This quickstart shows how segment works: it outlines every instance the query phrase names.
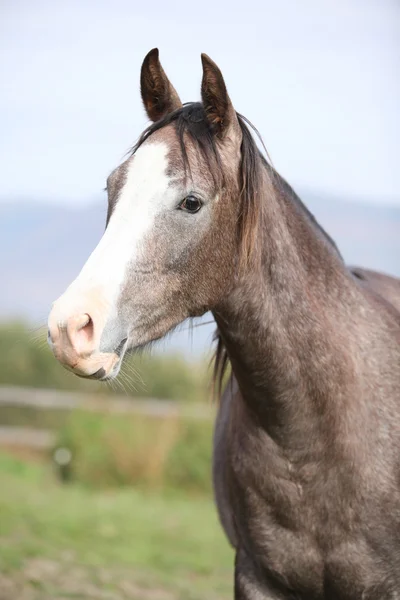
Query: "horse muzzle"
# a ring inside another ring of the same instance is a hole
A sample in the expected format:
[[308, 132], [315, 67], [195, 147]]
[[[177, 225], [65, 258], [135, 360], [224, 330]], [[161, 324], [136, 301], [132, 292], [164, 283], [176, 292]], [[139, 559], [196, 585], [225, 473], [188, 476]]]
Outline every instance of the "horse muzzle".
[[118, 349], [112, 352], [103, 352], [99, 351], [101, 333], [104, 328], [104, 320], [96, 309], [90, 312], [78, 312], [68, 317], [62, 315], [58, 301], [54, 305], [48, 320], [48, 342], [56, 358], [64, 367], [80, 377], [102, 380], [114, 377], [118, 373], [121, 360]]

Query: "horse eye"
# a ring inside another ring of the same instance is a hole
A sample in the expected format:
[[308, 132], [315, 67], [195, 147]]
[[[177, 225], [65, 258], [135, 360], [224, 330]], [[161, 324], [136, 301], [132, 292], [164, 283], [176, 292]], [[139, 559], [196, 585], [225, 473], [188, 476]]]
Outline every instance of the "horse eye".
[[198, 212], [202, 206], [202, 202], [199, 199], [192, 195], [188, 195], [180, 204], [179, 207], [180, 209], [190, 213], [193, 214]]

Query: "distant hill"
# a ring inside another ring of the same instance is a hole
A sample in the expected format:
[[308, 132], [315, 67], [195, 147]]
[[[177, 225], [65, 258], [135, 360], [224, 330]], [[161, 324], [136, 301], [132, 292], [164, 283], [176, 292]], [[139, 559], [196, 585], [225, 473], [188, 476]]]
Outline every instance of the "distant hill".
[[343, 200], [310, 192], [303, 194], [302, 199], [320, 223], [336, 242], [347, 263], [377, 269], [400, 277], [400, 206], [390, 205], [365, 203], [361, 201]]
[[[3, 199], [0, 203], [0, 269], [2, 288], [0, 299], [0, 319], [19, 316], [34, 322], [45, 322], [51, 302], [58, 297], [77, 274], [100, 238], [104, 229], [106, 208], [103, 201], [81, 208], [46, 204], [32, 200], [7, 202]], [[342, 200], [313, 192], [304, 192], [301, 197], [320, 223], [335, 240], [348, 263], [366, 266], [400, 276], [400, 207]], [[209, 345], [211, 327], [200, 327], [194, 335], [194, 351], [202, 350]], [[188, 333], [172, 335], [171, 347], [183, 349], [189, 346]]]

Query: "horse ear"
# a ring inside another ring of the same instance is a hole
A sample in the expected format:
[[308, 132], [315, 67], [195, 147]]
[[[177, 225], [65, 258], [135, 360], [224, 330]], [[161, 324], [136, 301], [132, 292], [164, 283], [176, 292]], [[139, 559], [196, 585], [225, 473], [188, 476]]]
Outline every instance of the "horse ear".
[[219, 137], [224, 137], [227, 133], [229, 129], [239, 127], [236, 113], [227, 92], [226, 86], [221, 72], [217, 65], [204, 53], [201, 56], [203, 68], [203, 75], [201, 87], [201, 92], [202, 100], [209, 122]]
[[157, 48], [153, 48], [146, 56], [141, 67], [140, 87], [141, 85], [141, 94], [145, 110], [150, 120], [154, 122], [159, 120], [168, 114], [181, 107], [182, 103], [176, 91], [170, 82], [163, 69], [159, 60], [159, 52]]

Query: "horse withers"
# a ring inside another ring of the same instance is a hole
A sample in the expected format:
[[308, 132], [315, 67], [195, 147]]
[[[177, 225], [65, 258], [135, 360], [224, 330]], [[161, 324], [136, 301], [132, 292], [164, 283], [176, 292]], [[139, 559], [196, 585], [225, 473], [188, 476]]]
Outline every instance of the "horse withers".
[[107, 181], [108, 201], [107, 227], [101, 240], [76, 279], [53, 306], [49, 319], [49, 342], [58, 361], [78, 375], [103, 380], [117, 376], [124, 354], [160, 338], [185, 319], [212, 311], [218, 327], [216, 378], [220, 379], [229, 360], [233, 372], [221, 400], [214, 441], [214, 482], [217, 505], [224, 528], [235, 550], [235, 598], [245, 600], [392, 600], [400, 598], [400, 281], [375, 272], [346, 267], [337, 248], [290, 187], [259, 152], [247, 120], [234, 110], [219, 68], [203, 54], [202, 102], [183, 105], [161, 66], [156, 48], [145, 57], [141, 73], [141, 97], [152, 124], [144, 131], [128, 159], [111, 173]]

